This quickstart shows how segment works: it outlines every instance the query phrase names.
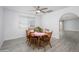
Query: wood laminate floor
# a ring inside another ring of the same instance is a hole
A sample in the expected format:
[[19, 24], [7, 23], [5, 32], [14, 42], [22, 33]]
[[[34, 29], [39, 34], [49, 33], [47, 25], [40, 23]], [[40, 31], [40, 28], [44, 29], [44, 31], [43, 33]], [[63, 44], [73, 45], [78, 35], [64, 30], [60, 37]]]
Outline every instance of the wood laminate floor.
[[[25, 39], [24, 37], [20, 38], [19, 38], [11, 40], [4, 41], [4, 42], [0, 50], [0, 52], [44, 52], [44, 49], [42, 48], [38, 50], [37, 48], [33, 50], [33, 49], [26, 44]], [[52, 48], [49, 47], [51, 46], [47, 46], [46, 48], [46, 52], [78, 52], [79, 50], [79, 44], [77, 42], [71, 41], [69, 39], [69, 41], [65, 39], [66, 38], [59, 40], [61, 39], [56, 39], [52, 38], [51, 41]]]

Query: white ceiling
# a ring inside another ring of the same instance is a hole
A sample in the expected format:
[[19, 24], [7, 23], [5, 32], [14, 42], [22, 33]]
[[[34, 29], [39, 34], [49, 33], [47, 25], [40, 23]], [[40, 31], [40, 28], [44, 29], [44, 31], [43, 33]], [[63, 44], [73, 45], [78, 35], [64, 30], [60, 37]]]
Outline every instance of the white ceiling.
[[[4, 7], [10, 9], [15, 10], [21, 12], [29, 13], [34, 14], [35, 14], [35, 12], [30, 10], [34, 10], [36, 9], [32, 6], [6, 6]], [[50, 10], [53, 10], [53, 12], [67, 7], [68, 6], [41, 6], [41, 8], [47, 7], [49, 11]]]

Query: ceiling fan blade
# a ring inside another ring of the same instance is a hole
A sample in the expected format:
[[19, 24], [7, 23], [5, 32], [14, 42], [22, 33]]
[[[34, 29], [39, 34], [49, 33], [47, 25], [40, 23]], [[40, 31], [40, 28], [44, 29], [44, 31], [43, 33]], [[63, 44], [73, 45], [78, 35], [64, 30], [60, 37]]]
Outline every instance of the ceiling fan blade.
[[47, 10], [49, 11], [45, 11], [48, 13], [53, 12], [53, 10]]
[[45, 10], [49, 8], [43, 8], [40, 10]]
[[46, 12], [41, 10], [42, 13], [46, 13]]

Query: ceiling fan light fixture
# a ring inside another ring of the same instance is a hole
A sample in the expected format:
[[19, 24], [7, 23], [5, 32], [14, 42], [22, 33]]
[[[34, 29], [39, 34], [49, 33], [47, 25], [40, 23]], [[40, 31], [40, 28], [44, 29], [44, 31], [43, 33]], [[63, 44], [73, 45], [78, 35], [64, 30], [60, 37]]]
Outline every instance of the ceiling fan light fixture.
[[39, 13], [42, 11], [38, 10], [35, 12]]

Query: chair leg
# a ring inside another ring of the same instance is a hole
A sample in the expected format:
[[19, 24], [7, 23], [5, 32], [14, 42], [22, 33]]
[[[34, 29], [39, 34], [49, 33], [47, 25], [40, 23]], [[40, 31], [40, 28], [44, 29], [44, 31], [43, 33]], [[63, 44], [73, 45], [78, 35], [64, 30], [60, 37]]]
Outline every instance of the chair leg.
[[44, 46], [44, 52], [46, 52], [46, 48]]
[[35, 49], [33, 45], [33, 51]]
[[49, 44], [52, 49], [52, 46], [50, 42], [49, 43]]
[[30, 42], [28, 41], [30, 40], [26, 40], [27, 45], [31, 46]]
[[27, 44], [28, 40], [26, 37], [26, 40], [25, 38]]
[[38, 46], [38, 51], [40, 49]]
[[28, 40], [24, 41], [28, 44], [29, 44]]

